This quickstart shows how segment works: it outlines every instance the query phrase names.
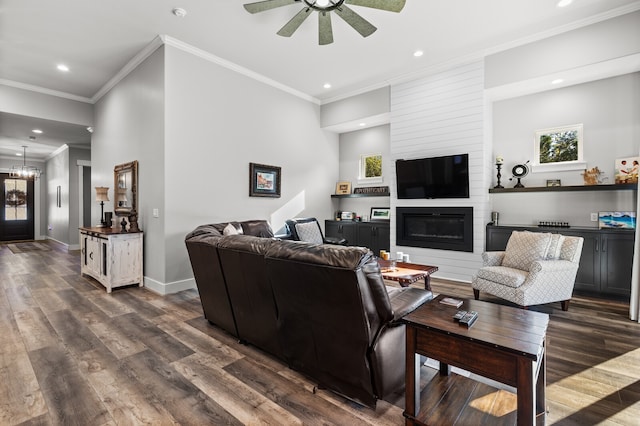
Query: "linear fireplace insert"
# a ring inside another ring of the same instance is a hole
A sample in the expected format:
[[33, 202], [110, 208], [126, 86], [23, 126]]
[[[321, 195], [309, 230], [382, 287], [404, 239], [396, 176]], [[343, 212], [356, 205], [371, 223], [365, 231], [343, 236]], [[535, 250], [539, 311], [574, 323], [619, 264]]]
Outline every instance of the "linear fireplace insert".
[[473, 252], [473, 207], [396, 207], [396, 244], [400, 246], [406, 246], [459, 251]]

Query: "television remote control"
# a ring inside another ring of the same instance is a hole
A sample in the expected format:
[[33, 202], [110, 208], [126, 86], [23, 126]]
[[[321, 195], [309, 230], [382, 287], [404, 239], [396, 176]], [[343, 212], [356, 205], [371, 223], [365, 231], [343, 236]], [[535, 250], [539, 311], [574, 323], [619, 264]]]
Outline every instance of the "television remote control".
[[459, 320], [459, 323], [465, 325], [469, 327], [477, 320], [478, 314], [477, 312], [473, 311], [469, 312], [467, 312], [464, 317]]
[[453, 317], [454, 320], [457, 321], [461, 320], [467, 313], [467, 311], [457, 311], [457, 312]]

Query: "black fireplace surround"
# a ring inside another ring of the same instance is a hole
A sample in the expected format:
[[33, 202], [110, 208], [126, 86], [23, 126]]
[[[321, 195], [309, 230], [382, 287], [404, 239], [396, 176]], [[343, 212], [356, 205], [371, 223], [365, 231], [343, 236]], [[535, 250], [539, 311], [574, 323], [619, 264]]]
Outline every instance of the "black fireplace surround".
[[401, 246], [406, 246], [458, 251], [473, 252], [473, 207], [396, 207], [396, 245]]

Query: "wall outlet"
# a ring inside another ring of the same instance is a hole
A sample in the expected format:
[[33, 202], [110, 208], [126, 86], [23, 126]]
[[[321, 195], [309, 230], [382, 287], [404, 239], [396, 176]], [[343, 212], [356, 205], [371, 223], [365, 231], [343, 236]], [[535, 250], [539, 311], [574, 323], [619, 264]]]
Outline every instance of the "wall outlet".
[[598, 220], [598, 213], [591, 213], [590, 216], [590, 220], [593, 222], [597, 222]]
[[153, 217], [155, 218], [159, 218], [159, 210], [158, 208], [154, 208], [152, 214], [153, 212]]

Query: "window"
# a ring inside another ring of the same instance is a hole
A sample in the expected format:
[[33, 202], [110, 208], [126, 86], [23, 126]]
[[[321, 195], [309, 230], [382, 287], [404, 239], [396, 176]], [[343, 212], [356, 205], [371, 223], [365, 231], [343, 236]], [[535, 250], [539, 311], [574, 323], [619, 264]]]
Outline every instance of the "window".
[[534, 151], [535, 155], [533, 165], [534, 171], [578, 170], [585, 169], [586, 164], [583, 160], [583, 124], [573, 125], [540, 130], [536, 131]]
[[383, 181], [382, 176], [382, 154], [367, 154], [360, 157], [359, 183], [363, 184], [370, 183], [378, 183]]
[[5, 179], [5, 221], [27, 220], [27, 181], [20, 179]]

